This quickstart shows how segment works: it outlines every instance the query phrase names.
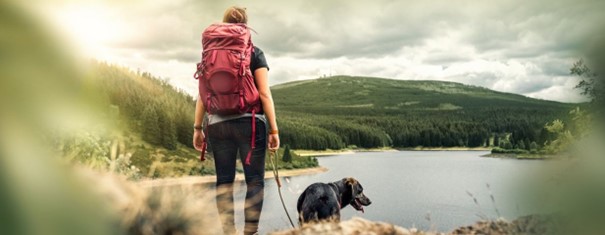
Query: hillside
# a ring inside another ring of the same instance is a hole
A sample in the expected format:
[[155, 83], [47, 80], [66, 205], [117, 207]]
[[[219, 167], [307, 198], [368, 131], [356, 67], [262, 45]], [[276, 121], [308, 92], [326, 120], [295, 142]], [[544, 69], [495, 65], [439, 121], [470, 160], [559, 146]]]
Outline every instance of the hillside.
[[[108, 107], [106, 115], [115, 125], [114, 136], [98, 136], [90, 141], [90, 145], [101, 146], [97, 152], [105, 153], [103, 157], [108, 154], [105, 148], [109, 148], [109, 143], [115, 139], [121, 140], [120, 152], [131, 157], [127, 160], [140, 171], [140, 176], [147, 177], [162, 177], [215, 174], [214, 164], [212, 154], [208, 154], [208, 159], [200, 164], [199, 157], [199, 152], [192, 147], [192, 140], [195, 104], [193, 97], [181, 90], [175, 88], [166, 81], [145, 72], [134, 72], [128, 68], [97, 62], [92, 62], [90, 70], [90, 76], [97, 92], [102, 94], [103, 103], [101, 106]], [[293, 158], [290, 162], [277, 161], [278, 167], [287, 169], [304, 168], [317, 166], [317, 161], [312, 157], [292, 154]], [[237, 172], [243, 172], [242, 168], [238, 166]], [[76, 138], [77, 143], [84, 142]], [[209, 143], [209, 152], [213, 146]], [[79, 137], [83, 139], [91, 139], [87, 137]], [[269, 161], [266, 168], [269, 169]], [[284, 152], [283, 148], [280, 155]]]
[[533, 141], [540, 145], [550, 138], [543, 128], [545, 123], [557, 118], [564, 118], [566, 113], [575, 105], [564, 103], [535, 99], [515, 94], [499, 92], [480, 87], [451, 82], [437, 81], [412, 81], [365, 77], [335, 76], [331, 77], [286, 83], [273, 86], [272, 90], [279, 116], [281, 129], [288, 128], [283, 131], [282, 139], [296, 148], [312, 149], [341, 148], [348, 146], [369, 148], [386, 146], [401, 147], [423, 146], [428, 147], [442, 147], [464, 146], [468, 147], [497, 146], [509, 141], [513, 147], [517, 145], [526, 149]]
[[386, 113], [391, 114], [404, 113], [410, 111], [476, 109], [493, 107], [506, 108], [533, 108], [541, 110], [548, 109], [569, 109], [572, 105], [551, 101], [533, 99], [517, 94], [498, 92], [481, 87], [452, 82], [434, 81], [396, 80], [391, 79], [364, 77], [335, 76], [326, 78], [299, 81], [276, 85], [272, 87], [276, 102], [281, 108], [292, 111], [303, 109], [321, 110], [326, 108], [332, 110], [329, 114], [339, 113], [342, 109], [347, 114], [352, 110], [372, 111], [364, 115], [370, 115]]
[[[296, 149], [311, 149], [316, 150], [354, 148], [374, 148], [387, 147], [404, 148], [421, 146], [428, 147], [476, 147], [505, 146], [528, 149], [532, 146], [540, 146], [553, 137], [543, 128], [545, 123], [558, 118], [564, 119], [567, 113], [574, 105], [525, 97], [520, 95], [493, 91], [485, 88], [450, 82], [434, 81], [407, 81], [379, 78], [336, 76], [327, 78], [293, 82], [272, 86], [272, 90], [278, 114], [282, 143]], [[146, 173], [151, 167], [152, 161], [173, 162], [175, 166], [185, 161], [192, 166], [197, 154], [191, 147], [191, 126], [193, 122], [194, 102], [191, 96], [174, 88], [165, 81], [146, 73], [133, 72], [128, 69], [101, 63], [94, 63], [92, 72], [100, 84], [99, 88], [106, 96], [122, 127], [128, 131], [126, 136], [141, 147], [134, 150], [133, 162]], [[166, 153], [159, 153], [153, 148], [161, 148]], [[149, 155], [158, 156], [150, 160]]]

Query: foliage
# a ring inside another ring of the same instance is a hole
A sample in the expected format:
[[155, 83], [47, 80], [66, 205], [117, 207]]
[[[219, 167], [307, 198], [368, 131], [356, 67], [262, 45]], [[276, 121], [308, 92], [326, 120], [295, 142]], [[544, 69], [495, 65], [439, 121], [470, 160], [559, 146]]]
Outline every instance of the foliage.
[[498, 147], [492, 149], [491, 153], [498, 154], [526, 154], [530, 152], [524, 149], [514, 148], [516, 149], [505, 149]]
[[[448, 82], [426, 81], [403, 81], [375, 78], [337, 76], [323, 79], [283, 84], [272, 87], [277, 108], [282, 142], [288, 144], [287, 148], [319, 150], [340, 149], [350, 146], [365, 148], [398, 147], [449, 147], [462, 146], [467, 147], [500, 146], [506, 149], [531, 149], [530, 143], [562, 143], [553, 139], [558, 133], [548, 131], [542, 124], [554, 117], [567, 121], [560, 113], [570, 105], [556, 102], [536, 100], [518, 95], [496, 92], [483, 88]], [[113, 108], [119, 110], [116, 118], [119, 124], [152, 146], [132, 150], [133, 163], [141, 169], [143, 175], [161, 177], [169, 175], [214, 174], [213, 166], [195, 165], [195, 151], [187, 151], [170, 156], [169, 151], [179, 151], [179, 146], [191, 147], [191, 122], [193, 124], [194, 98], [169, 85], [167, 81], [152, 76], [148, 73], [133, 72], [125, 68], [103, 63], [93, 62], [95, 80]], [[291, 168], [316, 165], [312, 159], [298, 159], [294, 156], [291, 163], [280, 163], [280, 167]], [[153, 146], [164, 148], [166, 153], [154, 151]]]
[[580, 81], [575, 88], [580, 89], [582, 94], [586, 96], [592, 100], [600, 99], [599, 95], [603, 93], [603, 87], [598, 82], [598, 75], [592, 71], [584, 61], [581, 59], [575, 62], [573, 66], [570, 70], [570, 74], [580, 77]]
[[529, 147], [530, 151], [537, 151], [539, 147], [536, 142], [531, 142], [530, 146]]
[[291, 152], [289, 146], [290, 145], [285, 145], [284, 151], [282, 157], [282, 161], [287, 162], [292, 162], [292, 157]]
[[92, 62], [92, 73], [99, 88], [107, 97], [111, 105], [118, 106], [121, 111], [118, 118], [125, 127], [141, 135], [146, 142], [172, 150], [176, 149], [178, 143], [191, 147], [193, 115], [195, 106], [194, 99], [184, 91], [174, 88], [165, 80], [155, 77], [148, 73], [133, 72], [126, 68], [99, 62]]
[[158, 113], [154, 106], [150, 105], [145, 107], [142, 115], [142, 136], [145, 141], [151, 144], [158, 145], [162, 143], [161, 135], [159, 135], [161, 129], [159, 123]]
[[579, 108], [575, 108], [569, 113], [572, 118], [571, 125], [566, 127], [565, 123], [558, 119], [546, 124], [545, 127], [548, 131], [556, 135], [555, 139], [551, 141], [548, 141], [545, 143], [544, 150], [549, 153], [559, 153], [564, 152], [569, 150], [569, 149], [575, 141], [582, 139], [586, 136], [589, 131], [588, 127], [592, 124], [592, 116], [585, 111], [583, 111]]
[[[267, 171], [273, 169], [270, 158], [276, 157], [272, 160], [276, 161], [278, 169], [297, 169], [317, 167], [319, 166], [318, 162], [316, 158], [312, 156], [301, 156], [291, 151], [290, 152], [291, 157], [291, 161], [284, 161], [283, 158], [287, 149], [283, 148], [280, 148], [277, 153], [277, 157], [273, 156], [269, 152], [268, 154], [265, 167]], [[282, 156], [281, 160], [279, 156]]]
[[517, 146], [518, 149], [526, 149], [525, 143], [522, 141], [521, 140]]
[[453, 147], [457, 146], [470, 147], [495, 146], [510, 145], [509, 149], [522, 144], [527, 150], [531, 142], [543, 143], [554, 138], [554, 134], [544, 129], [544, 123], [554, 119], [566, 120], [565, 113], [571, 108], [570, 104], [533, 99], [518, 95], [492, 91], [484, 88], [449, 82], [433, 81], [408, 81], [361, 77], [335, 76], [321, 79], [292, 82], [273, 86], [272, 90], [277, 109], [282, 141], [295, 149], [309, 149], [314, 150], [341, 149], [351, 145], [367, 148], [378, 148], [386, 146], [399, 147]]
[[113, 138], [101, 135], [102, 134], [91, 132], [75, 132], [72, 136], [55, 139], [57, 149], [60, 155], [65, 157], [67, 161], [87, 166], [96, 170], [114, 172], [126, 176], [131, 179], [137, 179], [141, 177], [140, 171], [131, 161], [132, 154], [124, 151], [124, 142], [118, 138]]

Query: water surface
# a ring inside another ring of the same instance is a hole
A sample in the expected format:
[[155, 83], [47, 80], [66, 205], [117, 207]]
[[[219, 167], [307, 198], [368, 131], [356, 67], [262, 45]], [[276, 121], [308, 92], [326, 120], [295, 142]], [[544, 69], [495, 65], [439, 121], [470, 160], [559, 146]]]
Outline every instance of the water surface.
[[[482, 218], [496, 219], [500, 216], [509, 219], [532, 213], [531, 209], [518, 198], [519, 183], [546, 164], [545, 161], [535, 161], [479, 157], [489, 152], [483, 151], [398, 151], [394, 152], [364, 152], [346, 155], [319, 157], [319, 164], [330, 170], [321, 174], [290, 177], [283, 180], [282, 192], [290, 213], [296, 224], [296, 204], [298, 196], [309, 185], [315, 182], [331, 182], [347, 177], [355, 177], [363, 185], [365, 194], [372, 200], [372, 205], [365, 208], [365, 213], [358, 212], [349, 206], [342, 210], [342, 219], [348, 219], [354, 216], [358, 216], [372, 220], [388, 222], [405, 227], [412, 227], [442, 231], [449, 231], [460, 226], [471, 224]], [[284, 211], [281, 205], [274, 180], [266, 180], [265, 199], [261, 221], [261, 234], [290, 227]], [[236, 221], [241, 229], [243, 222], [242, 203], [237, 205]], [[236, 198], [242, 199], [245, 195], [241, 191], [236, 194]], [[475, 204], [473, 197], [477, 200]]]

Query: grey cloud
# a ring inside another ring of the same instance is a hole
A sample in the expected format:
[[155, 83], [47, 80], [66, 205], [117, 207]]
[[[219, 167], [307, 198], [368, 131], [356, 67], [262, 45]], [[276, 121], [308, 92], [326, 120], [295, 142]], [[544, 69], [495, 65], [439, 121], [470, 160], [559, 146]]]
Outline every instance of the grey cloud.
[[201, 50], [201, 33], [205, 27], [222, 19], [222, 14], [228, 3], [218, 4], [214, 1], [177, 0], [170, 2], [156, 2], [152, 4], [137, 4], [125, 3], [113, 5], [111, 9], [115, 16], [121, 18], [125, 25], [129, 25], [132, 31], [120, 40], [112, 42], [109, 46], [122, 51], [135, 51], [151, 60], [175, 60], [193, 62], [198, 61]]
[[[506, 58], [529, 58], [543, 55], [547, 53], [563, 53], [568, 55], [572, 52], [578, 50], [583, 39], [592, 33], [591, 30], [596, 22], [603, 18], [600, 13], [604, 5], [598, 1], [584, 0], [586, 1], [529, 1], [517, 2], [513, 1], [499, 2], [498, 6], [493, 8], [485, 8], [493, 10], [474, 16], [479, 21], [468, 24], [472, 28], [465, 38], [470, 44], [476, 47], [479, 52], [485, 52], [498, 51], [500, 56]], [[500, 7], [501, 11], [493, 12]]]
[[544, 75], [551, 76], [569, 76], [570, 74], [570, 69], [572, 65], [570, 61], [552, 58], [539, 63], [541, 70], [541, 71]]
[[436, 53], [432, 53], [425, 59], [422, 61], [425, 63], [436, 65], [442, 65], [447, 66], [453, 63], [470, 60], [471, 59], [470, 55], [453, 52], [438, 52]]
[[201, 58], [201, 49], [193, 50], [190, 48], [183, 48], [181, 49], [169, 50], [165, 51], [151, 50], [147, 52], [144, 56], [151, 59], [158, 60], [175, 60], [185, 62], [198, 62]]
[[[412, 46], [422, 44], [426, 38], [435, 33], [435, 27], [429, 27], [441, 21], [427, 21], [416, 13], [412, 14], [401, 5], [394, 6], [372, 3], [349, 4], [345, 1], [332, 1], [328, 2], [319, 2], [278, 6], [298, 13], [283, 16], [283, 11], [272, 12], [264, 9], [265, 14], [254, 16], [259, 18], [254, 26], [262, 33], [255, 40], [261, 44], [269, 45], [269, 49], [278, 56], [325, 58], [345, 57], [349, 58], [364, 57], [380, 57], [396, 52], [404, 46]], [[261, 35], [270, 34], [268, 38]], [[290, 20], [284, 20], [287, 16]], [[301, 9], [291, 9], [296, 7]]]
[[466, 84], [471, 84], [485, 87], [489, 87], [493, 84], [498, 80], [501, 79], [499, 76], [491, 72], [468, 72], [470, 73], [465, 73], [453, 79], [458, 82], [460, 82]]
[[[139, 53], [143, 58], [135, 63], [157, 64], [174, 60], [193, 64], [198, 61], [201, 48], [200, 35], [203, 29], [210, 24], [221, 20], [224, 10], [231, 5], [243, 5], [248, 8], [249, 23], [259, 34], [253, 34], [253, 42], [274, 59], [287, 59], [293, 63], [284, 63], [271, 69], [272, 84], [318, 75], [320, 68], [314, 65], [324, 61], [336, 61], [333, 70], [341, 69], [358, 75], [402, 77], [432, 79], [425, 74], [414, 74], [414, 69], [429, 65], [451, 66], [480, 60], [506, 64], [511, 60], [531, 67], [514, 68], [524, 70], [517, 74], [527, 74], [527, 78], [514, 77], [518, 71], [511, 71], [511, 78], [502, 71], [467, 72], [447, 79], [474, 85], [489, 87], [498, 82], [510, 92], [534, 94], [554, 86], [562, 86], [552, 78], [568, 76], [569, 62], [581, 57], [576, 51], [584, 46], [587, 35], [594, 33], [593, 25], [602, 22], [605, 14], [601, 14], [605, 1], [592, 0], [496, 1], [445, 0], [431, 1], [397, 1], [393, 0], [355, 1], [338, 0], [330, 1], [318, 1], [300, 0], [278, 1], [265, 0], [241, 2], [234, 1], [186, 0], [156, 1], [121, 1], [110, 3], [110, 10], [132, 30], [126, 36], [108, 45], [125, 58]], [[472, 52], [443, 49], [432, 51], [434, 39], [445, 39], [454, 45], [471, 48]], [[390, 60], [410, 58], [404, 65]], [[315, 61], [304, 66], [299, 63]], [[379, 62], [388, 60], [384, 65]]]
[[[443, 35], [448, 30], [459, 30], [464, 33], [463, 40], [477, 49], [478, 53], [498, 52], [494, 56], [521, 58], [531, 58], [549, 52], [573, 49], [579, 45], [578, 38], [586, 34], [587, 28], [577, 22], [593, 20], [598, 13], [591, 9], [590, 1], [500, 1], [496, 2], [456, 1], [439, 1], [433, 2], [399, 1], [357, 2], [353, 4], [346, 0], [330, 1], [307, 1], [299, 0], [279, 2], [265, 0], [245, 3], [249, 10], [250, 24], [259, 34], [253, 36], [255, 43], [276, 56], [287, 56], [297, 58], [378, 58], [399, 53], [402, 47], [411, 47], [425, 44], [427, 39]], [[138, 31], [135, 36], [115, 43], [115, 47], [162, 51], [170, 50], [175, 47], [200, 50], [199, 36], [204, 27], [220, 20], [224, 9], [236, 2], [232, 1], [219, 2], [186, 0], [157, 6], [153, 4], [134, 7], [128, 4], [119, 5], [115, 7], [125, 22], [135, 25]], [[534, 34], [537, 41], [524, 45], [520, 42]], [[438, 62], [447, 58], [435, 58], [428, 61]]]
[[548, 79], [543, 79], [534, 79], [527, 81], [527, 80], [520, 82], [516, 83], [517, 86], [514, 87], [514, 92], [517, 93], [526, 94], [540, 91], [552, 86], [554, 84]]

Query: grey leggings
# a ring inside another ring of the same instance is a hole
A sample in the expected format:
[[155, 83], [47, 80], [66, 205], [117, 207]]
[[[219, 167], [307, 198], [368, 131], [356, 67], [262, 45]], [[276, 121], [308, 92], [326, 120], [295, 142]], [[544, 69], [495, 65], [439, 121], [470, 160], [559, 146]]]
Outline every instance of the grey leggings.
[[[214, 124], [208, 126], [208, 139], [211, 146], [214, 158], [217, 178], [216, 185], [217, 193], [216, 198], [217, 206], [225, 234], [231, 234], [235, 232], [234, 219], [234, 209], [233, 186], [236, 170], [236, 161], [239, 151], [239, 156], [242, 164], [251, 147], [252, 121], [252, 117], [243, 117]], [[265, 123], [256, 118], [255, 145], [251, 158], [250, 165], [243, 164], [243, 166], [247, 188], [245, 206], [245, 221], [244, 234], [253, 234], [257, 231], [263, 203], [264, 191], [265, 159], [267, 144], [267, 132]]]

